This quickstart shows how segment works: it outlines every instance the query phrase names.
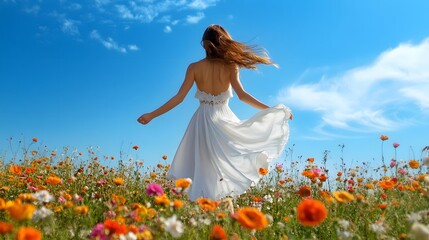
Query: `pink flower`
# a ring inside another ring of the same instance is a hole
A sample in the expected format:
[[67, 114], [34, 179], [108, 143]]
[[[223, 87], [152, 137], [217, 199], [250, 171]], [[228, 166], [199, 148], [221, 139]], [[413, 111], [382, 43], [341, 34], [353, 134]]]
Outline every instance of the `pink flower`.
[[401, 168], [399, 170], [398, 168], [398, 173], [403, 174], [401, 175], [405, 175], [407, 173], [406, 170], [405, 170]]
[[146, 186], [146, 194], [150, 196], [155, 196], [153, 195], [160, 196], [164, 194], [164, 192], [161, 185], [155, 183], [151, 183]]
[[394, 160], [393, 159], [390, 163], [390, 167], [392, 168], [396, 166], [396, 161]]
[[396, 148], [400, 146], [400, 144], [395, 142], [393, 144], [394, 149], [395, 148]]
[[320, 168], [316, 168], [312, 170], [314, 174], [319, 175], [320, 175], [322, 171]]

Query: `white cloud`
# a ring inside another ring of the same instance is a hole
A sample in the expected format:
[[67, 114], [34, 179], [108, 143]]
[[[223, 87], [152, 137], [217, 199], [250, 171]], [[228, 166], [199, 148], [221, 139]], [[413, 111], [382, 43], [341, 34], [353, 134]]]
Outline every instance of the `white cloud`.
[[90, 34], [90, 37], [100, 42], [105, 48], [117, 51], [122, 53], [126, 53], [127, 52], [126, 48], [118, 45], [118, 43], [111, 38], [109, 37], [105, 39], [101, 37], [97, 30], [93, 30]]
[[137, 45], [133, 44], [129, 44], [128, 47], [129, 50], [134, 51], [138, 51], [139, 49]]
[[188, 4], [188, 8], [189, 7], [193, 9], [196, 9], [203, 10], [209, 7], [214, 6], [215, 6], [218, 1], [219, 0], [194, 0]]
[[23, 9], [25, 13], [32, 14], [37, 14], [40, 10], [41, 9], [39, 5], [34, 5], [30, 7], [26, 7]]
[[169, 33], [173, 30], [172, 29], [171, 27], [167, 25], [168, 26], [165, 26], [164, 31], [165, 33]]
[[78, 22], [74, 20], [70, 19], [63, 19], [62, 22], [62, 26], [61, 28], [63, 32], [73, 36], [78, 35], [79, 35], [79, 28], [75, 25], [79, 23]]
[[418, 44], [404, 43], [394, 48], [381, 53], [373, 63], [368, 65], [351, 69], [338, 74], [337, 77], [328, 77], [324, 76], [317, 82], [293, 85], [280, 90], [276, 99], [298, 110], [317, 112], [321, 115], [321, 126], [354, 131], [369, 132], [393, 130], [406, 126], [419, 117], [423, 117], [424, 112], [429, 113], [429, 38]]
[[188, 15], [186, 19], [186, 22], [191, 24], [195, 24], [197, 23], [205, 17], [204, 13], [200, 12], [198, 12], [197, 15], [191, 16], [193, 15]]

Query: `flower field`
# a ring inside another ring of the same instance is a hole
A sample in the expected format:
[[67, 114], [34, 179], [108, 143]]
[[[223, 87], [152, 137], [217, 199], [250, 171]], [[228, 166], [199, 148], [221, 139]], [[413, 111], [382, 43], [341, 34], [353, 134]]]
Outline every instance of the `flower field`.
[[[368, 239], [429, 239], [429, 177], [428, 173], [429, 147], [423, 147], [419, 159], [397, 160], [395, 156], [389, 156], [383, 152], [388, 146], [388, 136], [381, 135], [381, 166], [374, 166], [366, 161], [352, 166], [343, 159], [330, 159], [327, 153], [323, 159], [315, 159], [310, 156], [294, 159], [287, 153], [285, 159], [274, 162], [272, 168], [258, 170], [262, 177], [258, 185], [236, 199], [217, 201], [202, 198], [194, 202], [188, 201], [186, 193], [193, 183], [191, 179], [168, 180], [164, 177], [169, 168], [170, 159], [163, 155], [156, 166], [147, 166], [142, 162], [127, 156], [139, 152], [139, 146], [130, 147], [130, 153], [126, 156], [104, 156], [90, 148], [82, 152], [65, 148], [61, 151], [53, 151], [39, 145], [35, 137], [28, 146], [20, 146], [7, 157], [0, 157], [0, 239], [206, 239]], [[328, 161], [337, 162], [339, 166], [328, 169]], [[399, 144], [393, 143], [395, 154]]]

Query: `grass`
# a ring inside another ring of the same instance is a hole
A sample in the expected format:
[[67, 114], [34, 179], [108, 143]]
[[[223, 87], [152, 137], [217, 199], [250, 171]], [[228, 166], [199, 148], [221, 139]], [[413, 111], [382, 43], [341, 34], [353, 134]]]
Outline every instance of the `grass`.
[[[169, 167], [169, 159], [160, 159], [157, 166], [149, 166], [122, 155], [117, 159], [111, 156], [101, 156], [90, 148], [87, 152], [70, 151], [65, 147], [61, 153], [44, 148], [34, 148], [38, 139], [33, 139], [33, 143], [24, 148], [20, 146], [7, 160], [5, 156], [0, 163], [0, 239], [40, 239], [88, 239], [92, 235], [94, 239], [424, 239], [429, 228], [429, 199], [428, 194], [429, 180], [427, 167], [423, 165], [427, 162], [428, 146], [422, 150], [421, 158], [414, 161], [396, 162], [394, 166], [384, 164], [376, 171], [366, 163], [349, 167], [341, 157], [340, 169], [327, 169], [326, 163], [329, 159], [326, 153], [323, 159], [312, 158], [283, 160], [273, 166], [257, 185], [233, 201], [234, 214], [228, 202], [204, 200], [196, 202], [189, 201], [186, 196], [186, 184], [173, 182], [164, 177]], [[320, 215], [318, 207], [301, 209], [297, 206], [308, 199], [319, 200], [326, 211], [326, 218]], [[160, 188], [151, 195], [146, 190], [148, 184], [155, 184]], [[239, 210], [249, 208], [250, 214]], [[131, 151], [139, 151], [136, 145]]]

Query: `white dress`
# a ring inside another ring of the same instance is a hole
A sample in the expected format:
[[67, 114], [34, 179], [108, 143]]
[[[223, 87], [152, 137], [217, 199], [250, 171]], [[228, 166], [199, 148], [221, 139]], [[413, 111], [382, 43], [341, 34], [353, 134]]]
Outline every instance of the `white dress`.
[[272, 159], [278, 158], [287, 142], [289, 134], [288, 120], [291, 115], [290, 109], [281, 104], [261, 111], [249, 119], [240, 121], [228, 106], [228, 102], [232, 95], [231, 86], [224, 92], [215, 96], [197, 89], [195, 96], [200, 102], [200, 106], [196, 111], [191, 120], [176, 153], [167, 176], [168, 179], [191, 178], [192, 184], [188, 194], [189, 199], [195, 200], [201, 197], [217, 200], [227, 196], [235, 197], [245, 192], [251, 186], [256, 184], [262, 176], [258, 172], [259, 168], [268, 168]]

